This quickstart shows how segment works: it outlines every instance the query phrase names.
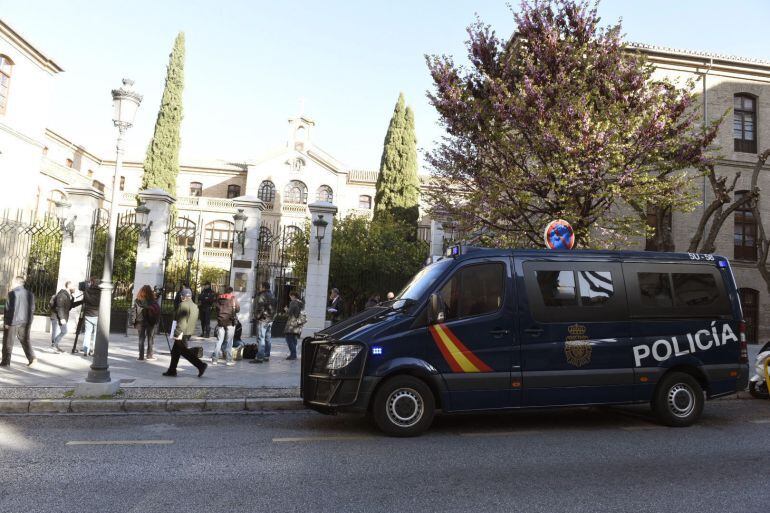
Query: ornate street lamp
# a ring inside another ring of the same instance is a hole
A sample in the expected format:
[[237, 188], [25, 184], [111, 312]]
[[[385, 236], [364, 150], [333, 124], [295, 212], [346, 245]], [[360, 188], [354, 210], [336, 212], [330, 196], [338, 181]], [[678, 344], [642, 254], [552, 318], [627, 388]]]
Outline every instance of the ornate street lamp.
[[68, 222], [67, 220], [68, 212], [72, 204], [64, 200], [54, 201], [56, 216], [59, 221], [60, 227], [64, 235], [70, 237], [72, 243], [74, 243], [75, 221], [78, 216], [74, 216]]
[[318, 242], [318, 259], [320, 262], [321, 250], [321, 243], [325, 236], [326, 228], [329, 222], [324, 219], [322, 214], [319, 214], [317, 218], [312, 223], [316, 228], [316, 238]]
[[123, 79], [121, 87], [112, 91], [113, 105], [113, 125], [118, 128], [118, 135], [116, 143], [116, 159], [112, 185], [109, 221], [104, 259], [103, 274], [100, 286], [101, 292], [93, 363], [86, 379], [89, 383], [107, 383], [111, 381], [108, 362], [109, 334], [113, 285], [112, 280], [115, 243], [117, 225], [119, 194], [119, 177], [121, 173], [124, 149], [123, 140], [126, 132], [133, 125], [135, 116], [143, 97], [133, 90], [133, 81], [129, 79]]
[[245, 255], [245, 236], [246, 232], [245, 227], [245, 223], [248, 218], [244, 213], [244, 209], [238, 209], [237, 213], [233, 215], [236, 236], [237, 240], [241, 247], [242, 251], [242, 255]]
[[195, 256], [196, 248], [190, 243], [185, 249], [186, 253], [187, 263], [187, 267], [186, 282], [188, 287], [191, 286], [190, 277], [191, 279], [191, 266]]
[[140, 240], [145, 239], [148, 249], [150, 246], [150, 240], [152, 221], [148, 221], [150, 210], [145, 203], [140, 203], [135, 209], [135, 225], [139, 233]]

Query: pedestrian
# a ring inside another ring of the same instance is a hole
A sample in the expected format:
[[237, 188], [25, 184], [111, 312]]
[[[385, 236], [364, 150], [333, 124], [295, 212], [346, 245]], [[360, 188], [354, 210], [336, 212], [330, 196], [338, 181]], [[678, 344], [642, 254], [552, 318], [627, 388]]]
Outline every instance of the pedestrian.
[[297, 341], [307, 320], [304, 310], [304, 304], [300, 299], [296, 291], [289, 292], [290, 302], [287, 313], [287, 321], [285, 331], [285, 337], [290, 353], [286, 360], [297, 360]]
[[182, 291], [186, 288], [189, 288], [189, 286], [183, 283], [180, 283], [179, 288], [174, 297], [173, 302], [174, 311], [177, 312], [176, 311], [181, 303], [181, 295]]
[[174, 340], [174, 344], [171, 351], [171, 359], [169, 369], [162, 375], [172, 377], [177, 375], [177, 367], [180, 357], [182, 356], [198, 369], [198, 377], [202, 377], [207, 367], [187, 346], [188, 341], [194, 333], [196, 325], [198, 321], [198, 307], [192, 300], [192, 291], [188, 288], [183, 288], [180, 292], [180, 306], [176, 311], [174, 317], [176, 323], [176, 327], [173, 334]]
[[[133, 305], [133, 325], [138, 331], [138, 345], [139, 355], [138, 360], [157, 360], [154, 356], [154, 339], [157, 327], [160, 317], [160, 308], [157, 302], [153, 289], [148, 285], [144, 285], [139, 291]], [[146, 354], [145, 351], [145, 340], [146, 342]]]
[[276, 300], [270, 290], [270, 286], [268, 282], [263, 282], [258, 297], [256, 311], [257, 329], [258, 339], [257, 337], [258, 352], [256, 357], [251, 363], [261, 363], [269, 360], [271, 349], [271, 332], [277, 304]]
[[101, 296], [101, 291], [98, 278], [92, 276], [88, 286], [83, 288], [83, 311], [84, 327], [83, 350], [83, 356], [92, 356], [95, 348], [96, 327], [98, 320], [99, 307]]
[[4, 314], [4, 329], [2, 345], [2, 356], [0, 360], [0, 366], [6, 367], [10, 365], [14, 343], [18, 339], [21, 344], [28, 362], [28, 366], [34, 365], [37, 361], [29, 337], [31, 324], [33, 319], [35, 305], [33, 293], [24, 287], [24, 277], [18, 276], [12, 280], [12, 288], [8, 293]]
[[395, 299], [395, 295], [394, 292], [391, 291], [387, 293], [386, 297], [387, 301], [391, 301]]
[[211, 359], [212, 364], [216, 366], [220, 348], [224, 354], [225, 359], [228, 366], [234, 365], [232, 351], [234, 343], [237, 314], [240, 310], [240, 306], [236, 298], [233, 294], [233, 288], [228, 286], [223, 294], [218, 296], [216, 305], [217, 309], [217, 324], [216, 333], [217, 339]]
[[337, 288], [332, 288], [329, 299], [329, 305], [327, 309], [332, 323], [336, 323], [340, 320], [342, 315], [343, 301], [341, 297]]
[[210, 333], [211, 311], [213, 306], [217, 299], [217, 296], [211, 288], [211, 283], [207, 283], [204, 287], [199, 296], [199, 305], [201, 328], [201, 336], [206, 338], [210, 337]]
[[380, 298], [379, 294], [373, 294], [368, 300], [365, 306], [365, 309], [368, 309], [378, 305], [380, 302]]
[[51, 307], [51, 346], [56, 353], [62, 353], [60, 346], [61, 341], [68, 331], [67, 326], [71, 309], [80, 305], [82, 301], [75, 301], [73, 294], [75, 291], [75, 287], [71, 281], [66, 281], [63, 288], [56, 294], [52, 298], [49, 304]]

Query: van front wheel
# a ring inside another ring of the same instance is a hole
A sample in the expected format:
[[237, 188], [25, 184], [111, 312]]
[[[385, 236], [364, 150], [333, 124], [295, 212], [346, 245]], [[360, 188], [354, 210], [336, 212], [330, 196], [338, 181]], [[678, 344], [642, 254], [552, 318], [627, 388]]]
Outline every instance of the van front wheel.
[[412, 376], [404, 375], [399, 375], [387, 379], [378, 389], [375, 396], [372, 409], [372, 416], [376, 424], [382, 431], [391, 436], [404, 437], [416, 436], [424, 432], [432, 424], [435, 408], [435, 400], [429, 387], [421, 380]]
[[654, 412], [663, 424], [674, 427], [687, 427], [696, 422], [702, 413], [704, 405], [704, 398], [703, 389], [695, 378], [688, 374], [679, 372], [675, 372], [665, 376], [658, 385], [652, 404]]

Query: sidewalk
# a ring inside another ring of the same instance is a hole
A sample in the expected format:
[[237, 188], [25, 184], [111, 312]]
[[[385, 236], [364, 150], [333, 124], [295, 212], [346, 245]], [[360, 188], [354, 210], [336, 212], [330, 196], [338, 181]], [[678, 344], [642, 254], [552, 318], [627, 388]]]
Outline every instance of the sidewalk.
[[[229, 367], [220, 359], [218, 365], [211, 365], [210, 357], [215, 343], [215, 338], [193, 337], [189, 346], [204, 346], [203, 361], [210, 365], [203, 377], [198, 378], [196, 369], [182, 358], [178, 367], [178, 378], [161, 376], [169, 366], [170, 352], [164, 335], [155, 336], [156, 361], [138, 361], [138, 337], [110, 334], [109, 367], [112, 380], [120, 380], [123, 398], [184, 398], [191, 399], [210, 398], [299, 397], [300, 361], [286, 361], [288, 349], [283, 338], [275, 338], [272, 342], [271, 361], [260, 364], [250, 364], [251, 360], [242, 360]], [[32, 341], [38, 362], [29, 368], [20, 344], [16, 343], [13, 352], [11, 366], [0, 368], [0, 399], [68, 398], [76, 384], [85, 380], [92, 360], [79, 354], [70, 354], [75, 335], [67, 335], [61, 344], [66, 353], [55, 353], [50, 346], [49, 334], [44, 332], [32, 332]], [[252, 337], [243, 341], [250, 343], [256, 342]]]

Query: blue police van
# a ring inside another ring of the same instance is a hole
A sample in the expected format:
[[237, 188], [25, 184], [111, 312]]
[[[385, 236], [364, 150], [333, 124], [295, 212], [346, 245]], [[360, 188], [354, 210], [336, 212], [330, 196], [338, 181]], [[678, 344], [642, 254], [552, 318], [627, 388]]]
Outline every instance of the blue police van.
[[748, 379], [748, 361], [743, 318], [735, 281], [727, 259], [709, 254], [593, 251], [511, 250], [453, 247], [441, 258], [420, 270], [393, 301], [381, 304], [304, 339], [302, 351], [302, 395], [305, 406], [323, 413], [351, 412], [369, 414], [380, 429], [393, 436], [414, 436], [428, 429], [437, 410], [447, 413], [567, 406], [649, 403], [661, 422], [670, 426], [690, 426], [701, 416], [705, 398], [717, 398], [745, 389]]

